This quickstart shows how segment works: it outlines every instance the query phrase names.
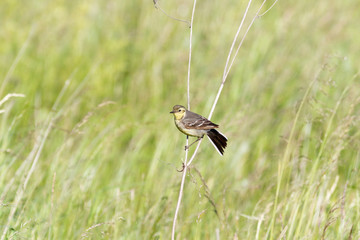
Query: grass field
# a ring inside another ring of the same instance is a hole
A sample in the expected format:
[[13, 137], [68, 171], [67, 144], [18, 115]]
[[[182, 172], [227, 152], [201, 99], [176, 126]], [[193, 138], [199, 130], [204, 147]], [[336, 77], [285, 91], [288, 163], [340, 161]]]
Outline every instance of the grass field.
[[[99, 0], [83, 1], [21, 1], [1, 0], [0, 8], [0, 239], [170, 239], [172, 224], [181, 178], [180, 169], [185, 156], [185, 137], [175, 127], [170, 112], [174, 104], [187, 105], [187, 72], [189, 45], [189, 29], [185, 23], [172, 20], [154, 7], [152, 1], [103, 1]], [[225, 155], [221, 158], [206, 138], [186, 178], [184, 195], [176, 230], [176, 239], [360, 239], [360, 136], [359, 132], [360, 116], [360, 30], [360, 2], [355, 0], [306, 1], [280, 1], [266, 14], [256, 20], [243, 45], [228, 78], [212, 119], [229, 139]], [[247, 1], [226, 0], [222, 1], [198, 1], [194, 19], [190, 95], [192, 110], [207, 116], [217, 93], [231, 43], [246, 7]], [[175, 17], [190, 20], [193, 1], [159, 1], [162, 8]], [[252, 4], [245, 27], [249, 24], [261, 2], [257, 1]], [[266, 9], [274, 3], [267, 2]]]

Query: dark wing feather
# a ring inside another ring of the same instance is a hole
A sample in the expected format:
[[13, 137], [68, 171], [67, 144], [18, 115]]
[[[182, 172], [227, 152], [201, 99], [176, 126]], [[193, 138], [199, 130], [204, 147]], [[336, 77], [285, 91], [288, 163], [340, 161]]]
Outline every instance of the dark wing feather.
[[213, 123], [204, 117], [198, 114], [188, 111], [186, 112], [186, 116], [183, 120], [183, 123], [186, 129], [198, 129], [207, 130], [211, 129], [218, 128], [218, 125], [214, 123]]

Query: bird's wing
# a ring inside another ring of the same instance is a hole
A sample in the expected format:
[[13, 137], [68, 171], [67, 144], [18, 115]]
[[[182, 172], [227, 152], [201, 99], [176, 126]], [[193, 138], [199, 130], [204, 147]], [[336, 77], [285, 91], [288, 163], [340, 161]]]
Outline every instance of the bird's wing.
[[190, 111], [187, 111], [186, 116], [183, 120], [183, 125], [184, 123], [185, 128], [190, 129], [199, 129], [206, 130], [211, 129], [218, 128], [218, 125], [214, 123], [213, 123], [204, 117], [198, 114], [194, 113]]

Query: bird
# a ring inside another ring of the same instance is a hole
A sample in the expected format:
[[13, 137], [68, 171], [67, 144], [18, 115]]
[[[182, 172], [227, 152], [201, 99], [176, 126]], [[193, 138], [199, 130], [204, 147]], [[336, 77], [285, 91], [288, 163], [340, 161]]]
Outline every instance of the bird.
[[219, 127], [219, 125], [212, 122], [206, 118], [196, 113], [187, 110], [184, 106], [180, 105], [175, 105], [170, 113], [174, 114], [174, 120], [175, 124], [179, 131], [189, 136], [195, 137], [199, 138], [188, 146], [185, 146], [185, 150], [189, 149], [190, 146], [201, 139], [206, 135], [217, 151], [221, 156], [224, 154], [224, 150], [227, 145], [227, 137], [215, 129]]

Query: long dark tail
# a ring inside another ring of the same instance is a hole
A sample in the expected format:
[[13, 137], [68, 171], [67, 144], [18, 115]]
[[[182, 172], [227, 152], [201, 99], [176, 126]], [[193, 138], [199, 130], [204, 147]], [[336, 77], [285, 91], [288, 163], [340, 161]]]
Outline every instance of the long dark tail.
[[212, 129], [207, 132], [207, 135], [210, 141], [214, 146], [221, 156], [222, 155], [223, 155], [225, 149], [227, 145], [227, 138], [222, 134], [218, 131], [214, 129]]

